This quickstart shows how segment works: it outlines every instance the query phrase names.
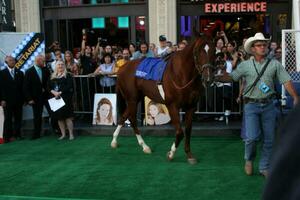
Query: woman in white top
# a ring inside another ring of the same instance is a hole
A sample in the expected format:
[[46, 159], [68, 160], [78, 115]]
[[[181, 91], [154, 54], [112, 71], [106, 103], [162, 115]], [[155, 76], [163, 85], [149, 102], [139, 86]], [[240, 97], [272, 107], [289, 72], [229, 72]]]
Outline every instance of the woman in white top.
[[[216, 85], [216, 107], [217, 105], [216, 111], [219, 112], [224, 112], [224, 116], [229, 116], [231, 112], [232, 92], [232, 83], [223, 83], [217, 82]], [[223, 74], [225, 73], [230, 74], [233, 70], [231, 61], [229, 59], [230, 54], [228, 53], [223, 53], [221, 52], [216, 55], [217, 59], [216, 60], [217, 74]], [[223, 121], [224, 117], [222, 116], [218, 118], [219, 121]]]

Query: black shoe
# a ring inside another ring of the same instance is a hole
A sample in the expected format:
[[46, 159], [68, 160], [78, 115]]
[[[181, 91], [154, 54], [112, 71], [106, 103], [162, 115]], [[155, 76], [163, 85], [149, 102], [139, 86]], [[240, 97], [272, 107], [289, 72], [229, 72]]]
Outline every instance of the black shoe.
[[40, 138], [40, 136], [32, 136], [30, 140], [35, 140]]

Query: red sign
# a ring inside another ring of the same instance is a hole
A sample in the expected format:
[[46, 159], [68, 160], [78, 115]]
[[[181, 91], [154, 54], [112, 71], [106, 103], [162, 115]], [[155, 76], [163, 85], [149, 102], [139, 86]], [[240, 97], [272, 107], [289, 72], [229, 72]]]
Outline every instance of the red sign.
[[267, 3], [265, 2], [242, 2], [238, 3], [206, 3], [205, 6], [205, 13], [230, 13], [249, 12], [266, 12], [267, 10]]

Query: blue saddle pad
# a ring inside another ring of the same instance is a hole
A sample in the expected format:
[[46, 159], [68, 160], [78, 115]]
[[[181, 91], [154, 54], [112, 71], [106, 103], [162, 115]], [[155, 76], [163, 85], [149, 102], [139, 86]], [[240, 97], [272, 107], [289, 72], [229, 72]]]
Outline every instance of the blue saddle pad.
[[143, 79], [150, 80], [161, 81], [167, 64], [168, 63], [159, 58], [146, 58], [138, 65], [135, 76]]

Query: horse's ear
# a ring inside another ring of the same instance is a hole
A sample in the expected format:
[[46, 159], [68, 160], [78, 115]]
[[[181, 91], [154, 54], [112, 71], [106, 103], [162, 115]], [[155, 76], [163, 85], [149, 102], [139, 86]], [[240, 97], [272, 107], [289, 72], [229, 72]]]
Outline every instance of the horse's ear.
[[203, 33], [200, 33], [197, 29], [196, 31], [196, 27], [193, 27], [193, 34], [196, 38], [200, 38], [199, 37], [203, 36]]

